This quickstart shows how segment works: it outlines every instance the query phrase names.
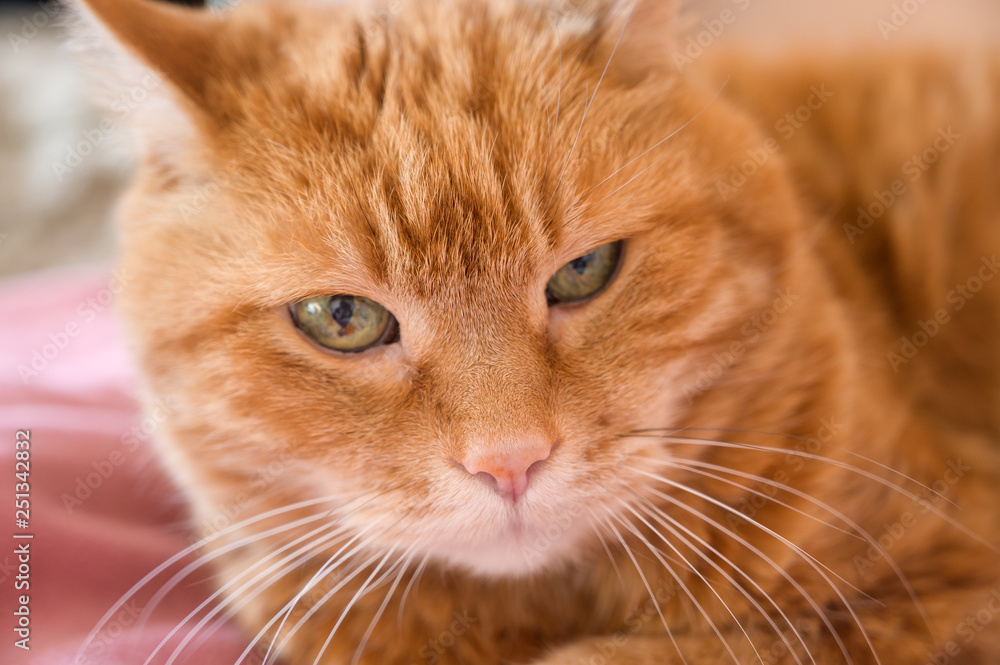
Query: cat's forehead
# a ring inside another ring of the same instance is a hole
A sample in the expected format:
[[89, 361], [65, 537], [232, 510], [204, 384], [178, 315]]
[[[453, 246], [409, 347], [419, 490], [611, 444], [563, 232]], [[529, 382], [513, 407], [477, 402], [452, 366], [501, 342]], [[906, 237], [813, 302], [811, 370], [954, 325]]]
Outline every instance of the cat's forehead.
[[479, 270], [498, 278], [524, 280], [535, 271], [551, 269], [555, 254], [569, 246], [583, 252], [600, 243], [602, 230], [588, 222], [592, 217], [571, 214], [581, 191], [578, 167], [594, 149], [584, 141], [574, 149], [570, 137], [580, 112], [571, 98], [561, 109], [563, 128], [554, 127], [554, 99], [516, 101], [530, 85], [497, 78], [489, 91], [466, 88], [463, 81], [420, 82], [397, 75], [379, 91], [354, 90], [352, 96], [338, 100], [335, 86], [310, 104], [326, 105], [327, 113], [341, 116], [323, 121], [274, 123], [261, 131], [255, 164], [272, 162], [271, 169], [255, 169], [256, 184], [290, 209], [274, 233], [294, 236], [293, 243], [327, 246], [333, 263], [348, 257], [350, 265], [364, 265], [374, 279], [420, 285], [434, 279], [453, 281], [480, 277]]
[[[332, 40], [326, 28], [300, 27], [299, 39], [290, 43], [280, 64], [265, 72], [240, 97], [239, 122], [228, 146], [246, 176], [242, 191], [264, 193], [258, 215], [273, 222], [259, 226], [269, 236], [265, 244], [251, 238], [250, 243], [279, 249], [282, 273], [316, 276], [298, 295], [334, 288], [360, 290], [376, 285], [435, 293], [445, 284], [515, 288], [551, 273], [566, 261], [627, 234], [621, 192], [613, 191], [630, 175], [617, 167], [642, 168], [629, 160], [654, 141], [634, 134], [648, 129], [628, 116], [638, 107], [636, 91], [604, 70], [608, 61], [590, 59], [585, 29], [560, 35], [544, 15], [525, 12], [494, 25], [492, 18], [424, 16], [372, 31], [344, 29]], [[427, 33], [432, 21], [440, 21], [432, 39]], [[599, 82], [603, 89], [600, 98], [593, 96]], [[634, 184], [626, 195], [640, 196]]]
[[[466, 281], [484, 284], [490, 281], [524, 282], [540, 269], [546, 269], [567, 235], [566, 216], [557, 202], [559, 197], [545, 185], [551, 174], [544, 173], [544, 165], [514, 164], [498, 155], [491, 131], [470, 120], [445, 120], [419, 131], [409, 126], [404, 118], [384, 118], [385, 128], [377, 128], [364, 148], [351, 155], [331, 155], [328, 163], [314, 162], [312, 173], [306, 173], [311, 197], [301, 199], [293, 221], [300, 242], [312, 242], [329, 249], [330, 266], [334, 271], [339, 263], [362, 268], [367, 279], [393, 285], [405, 285], [413, 291], [438, 291], [442, 282], [456, 284]], [[310, 254], [310, 260], [322, 260], [322, 251]]]

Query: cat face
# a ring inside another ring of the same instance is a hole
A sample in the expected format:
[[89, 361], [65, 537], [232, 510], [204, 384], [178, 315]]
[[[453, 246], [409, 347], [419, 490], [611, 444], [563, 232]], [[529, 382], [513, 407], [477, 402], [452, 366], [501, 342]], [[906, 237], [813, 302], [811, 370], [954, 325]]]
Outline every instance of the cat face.
[[[260, 4], [212, 22], [213, 46], [181, 24], [187, 54], [200, 47], [205, 68], [175, 65], [177, 56], [122, 38], [164, 71], [177, 102], [146, 125], [144, 170], [123, 211], [126, 271], [133, 279], [121, 306], [153, 392], [178, 399], [178, 414], [164, 442], [168, 457], [202, 514], [222, 513], [250, 491], [240, 510], [262, 511], [292, 502], [327, 497], [351, 532], [382, 548], [447, 562], [484, 574], [518, 575], [559, 564], [597, 542], [596, 532], [646, 492], [641, 470], [660, 472], [673, 451], [636, 431], [682, 426], [716, 387], [699, 385], [697, 375], [714, 353], [727, 350], [742, 323], [766, 307], [784, 278], [797, 232], [794, 211], [771, 163], [729, 201], [715, 187], [755, 136], [730, 108], [664, 70], [637, 68], [627, 46], [647, 35], [611, 6], [555, 17], [543, 6], [414, 3], [388, 21], [368, 25], [337, 7]], [[278, 460], [281, 472], [256, 483], [260, 470]]]

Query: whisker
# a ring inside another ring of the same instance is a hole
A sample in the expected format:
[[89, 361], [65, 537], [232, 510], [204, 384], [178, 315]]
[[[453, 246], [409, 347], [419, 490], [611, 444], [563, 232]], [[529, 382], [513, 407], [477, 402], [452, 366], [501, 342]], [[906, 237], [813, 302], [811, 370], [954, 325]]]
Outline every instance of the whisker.
[[[300, 600], [331, 572], [372, 543], [379, 536], [385, 533], [390, 526], [351, 548], [351, 545], [364, 536], [368, 530], [363, 530], [358, 533], [333, 554], [326, 561], [303, 586], [258, 632], [236, 662], [241, 663], [255, 646], [280, 618], [281, 622], [275, 630], [261, 664], [265, 665], [277, 658], [276, 644], [279, 651], [293, 634], [300, 629], [312, 614], [367, 566], [378, 558], [378, 553], [358, 566], [351, 574], [347, 575], [308, 610], [305, 614], [279, 642], [277, 641], [289, 617]], [[352, 548], [345, 553], [344, 549]]]
[[[297, 571], [311, 558], [315, 557], [318, 549], [330, 541], [336, 543], [348, 528], [341, 527], [316, 542], [303, 547], [291, 557], [286, 557], [240, 589], [211, 612], [214, 617], [222, 608], [229, 607], [204, 631], [202, 625], [193, 627], [192, 632], [198, 633], [198, 641], [193, 644], [192, 649], [194, 653], [207, 640], [269, 588], [291, 573]], [[286, 561], [290, 562], [272, 575], [267, 574]], [[260, 582], [262, 577], [267, 578]], [[248, 592], [244, 593], [245, 588]]]
[[[623, 435], [619, 438], [649, 438], [669, 441], [680, 444], [758, 451], [794, 455], [816, 461], [824, 462], [860, 475], [896, 492], [938, 516], [945, 522], [993, 552], [1000, 555], [1000, 547], [986, 540], [956, 520], [941, 511], [928, 501], [901, 486], [854, 465], [841, 461], [799, 451], [748, 444], [670, 435], [631, 434], [633, 435]], [[932, 493], [960, 510], [958, 506], [932, 489], [927, 488]], [[888, 467], [884, 467], [925, 488], [926, 486]]]
[[[815, 665], [815, 661], [808, 647], [790, 619], [766, 591], [737, 565], [710, 544], [644, 497], [633, 491], [632, 494], [644, 504], [647, 513], [704, 560], [718, 572], [745, 597], [764, 618], [779, 636], [798, 664], [802, 665], [801, 661], [779, 627], [764, 609], [743, 586], [703, 552], [694, 546], [690, 540], [679, 533], [674, 527], [683, 531], [736, 571], [770, 602], [798, 638], [799, 643], [804, 647], [810, 659]], [[662, 540], [662, 534], [654, 530]]]
[[[655, 557], [675, 580], [711, 628], [733, 660], [735, 665], [740, 665], [739, 660], [728, 641], [724, 638], [720, 630], [699, 601], [667, 562], [661, 557], [658, 549], [632, 524], [615, 516], [632, 534], [642, 541]], [[746, 637], [758, 658], [763, 662], [748, 635], [730, 608], [703, 575], [693, 567], [674, 545], [661, 536], [675, 554], [681, 558], [689, 568], [716, 597], [722, 604]], [[625, 501], [619, 500], [624, 507], [654, 532], [659, 533]]]
[[[165, 597], [184, 579], [197, 569], [202, 567], [232, 551], [263, 541], [272, 536], [292, 530], [305, 524], [327, 518], [336, 513], [336, 508], [325, 513], [317, 514], [258, 533], [252, 534], [199, 557], [176, 574], [162, 586], [150, 599], [136, 623], [140, 628], [149, 618]], [[327, 524], [320, 527], [315, 531], [320, 531], [332, 525]]]
[[646, 577], [631, 550], [625, 542], [622, 536], [616, 527], [609, 521], [607, 524], [621, 545], [626, 554], [632, 562], [665, 629], [683, 665], [687, 665], [687, 662], [672, 631], [669, 626], [657, 601], [654, 593]]
[[[716, 101], [729, 81], [728, 76], [710, 100], [693, 116], [678, 128], [656, 143], [626, 162], [578, 198], [574, 205], [581, 203], [588, 196], [609, 180], [633, 163], [657, 148], [683, 130], [696, 120], [708, 109], [710, 105]], [[648, 168], [642, 170], [637, 176], [646, 171]], [[626, 183], [633, 181], [634, 177]], [[613, 194], [622, 188], [618, 188]], [[653, 162], [654, 166], [658, 161]]]
[[[682, 428], [658, 428], [633, 430], [638, 434], [662, 431], [715, 431], [738, 434], [751, 434], [784, 438], [818, 445], [838, 451], [866, 462], [908, 481], [958, 507], [943, 495], [916, 479], [890, 466], [851, 450], [813, 438], [796, 435], [753, 430], [684, 427]], [[716, 440], [698, 437], [668, 434], [669, 437], [679, 439], [678, 443], [708, 443], [723, 444], [766, 452], [784, 453], [813, 460], [834, 463], [854, 472], [864, 472], [862, 468], [839, 461], [804, 451]], [[872, 479], [888, 482], [888, 480], [875, 475]], [[902, 490], [901, 486], [895, 485], [886, 486]]]
[[413, 551], [416, 548], [412, 546], [402, 556], [406, 557], [405, 561], [401, 561], [398, 574], [387, 592], [383, 601], [363, 636], [352, 660], [351, 665], [358, 665], [360, 659], [369, 640], [402, 578], [405, 574], [414, 556]]
[[603, 535], [600, 530], [594, 523], [592, 518], [590, 522], [591, 527], [597, 536], [618, 578], [620, 585], [624, 586], [624, 579], [618, 566]]
[[347, 615], [359, 599], [368, 593], [372, 581], [393, 553], [391, 549], [382, 558], [369, 576], [361, 586], [355, 593], [344, 609], [323, 643], [312, 665], [319, 665], [322, 657], [340, 626]]
[[578, 142], [586, 119], [593, 103], [620, 44], [622, 38], [634, 12], [637, 0], [632, 0], [631, 6], [607, 61], [596, 85], [595, 89], [584, 108], [580, 123], [575, 137], [565, 161], [559, 178], [554, 189], [558, 190], [567, 169], [575, 151]]
[[557, 104], [555, 111], [555, 116], [553, 125], [550, 129], [548, 139], [547, 154], [544, 173], [548, 175], [552, 151], [552, 136], [558, 134], [561, 104], [562, 76], [562, 69], [563, 67], [562, 56], [561, 34], [559, 25], [556, 21], [553, 26], [555, 28], [558, 56]]
[[[344, 529], [334, 529], [333, 531], [286, 555], [242, 585], [227, 598], [218, 604], [192, 627], [168, 658], [166, 665], [171, 665], [184, 650], [199, 634], [202, 628], [234, 601], [246, 590], [250, 589], [263, 578], [279, 579], [293, 570], [315, 550], [341, 533]], [[332, 528], [334, 525], [325, 525], [300, 537], [258, 560], [231, 580], [216, 590], [185, 617], [164, 637], [144, 662], [143, 665], [149, 665], [155, 657], [184, 626], [217, 598], [223, 595], [253, 570], [274, 557], [308, 539], [318, 532]], [[226, 618], [230, 617], [259, 595], [259, 590], [228, 613]], [[271, 573], [284, 566], [276, 576]]]
[[793, 587], [814, 610], [836, 642], [849, 665], [853, 663], [844, 643], [825, 612], [808, 592], [781, 566], [765, 553], [745, 539], [730, 529], [723, 526], [710, 518], [702, 512], [668, 495], [653, 490], [652, 493], [678, 507], [692, 514], [749, 550], [769, 565], [787, 582]]
[[[212, 610], [192, 628], [172, 654], [166, 665], [170, 665], [183, 650], [200, 632], [211, 619], [237, 599], [239, 595], [287, 561], [296, 558], [296, 562], [274, 575], [254, 593], [227, 612], [209, 631], [214, 632], [219, 626], [237, 613], [267, 588], [283, 577], [309, 557], [311, 552], [345, 532], [349, 527], [333, 528], [346, 515], [342, 515], [334, 523], [326, 524], [282, 546], [239, 573], [236, 577], [217, 590], [178, 624], [154, 650], [144, 665], [148, 665], [163, 646], [190, 620], [210, 603], [264, 562], [317, 533], [329, 529], [333, 530], [290, 555], [286, 556], [239, 588], [232, 598], [226, 599]], [[390, 487], [382, 490], [360, 505], [353, 507], [349, 505], [367, 496], [368, 492], [322, 514], [314, 515], [260, 534], [255, 534], [225, 546], [202, 557], [177, 574], [153, 596], [143, 613], [149, 612], [185, 577], [193, 570], [229, 552], [244, 546], [262, 541], [274, 531], [281, 532], [286, 531], [302, 522], [315, 521], [335, 514], [356, 512], [383, 494], [396, 488]]]
[[632, 468], [636, 472], [680, 490], [692, 494], [742, 518], [780, 541], [787, 546], [793, 549], [806, 559], [817, 565], [835, 577], [853, 590], [873, 601], [879, 602], [853, 585], [819, 560], [794, 543], [767, 526], [711, 496], [686, 485], [643, 470]]
[[[852, 585], [800, 547], [791, 541], [758, 522], [720, 501], [710, 496], [679, 483], [633, 468], [634, 472], [653, 478], [678, 489], [692, 494], [729, 512], [736, 513], [746, 520], [774, 537], [794, 551], [824, 579], [845, 606], [854, 619], [870, 648], [877, 663], [882, 664], [868, 634], [856, 612], [841, 590], [824, 571], [824, 569], [855, 591], [876, 603], [882, 603]], [[683, 505], [683, 503], [663, 493], [653, 490], [654, 494], [673, 503]]]
[[855, 539], [867, 542], [865, 537], [853, 531], [842, 528], [772, 496], [748, 486], [702, 470], [701, 467], [712, 468], [721, 472], [730, 472], [750, 480], [778, 488], [800, 497], [832, 514], [862, 533], [867, 533], [858, 526], [854, 524], [845, 516], [834, 509], [824, 502], [794, 488], [776, 481], [770, 482], [764, 477], [735, 471], [724, 466], [693, 460], [675, 458], [662, 462], [665, 467], [681, 468], [689, 472], [711, 478], [717, 481], [742, 490], [782, 507], [803, 517]]
[[[262, 665], [268, 665], [268, 658], [277, 659], [277, 652], [271, 655], [281, 631], [300, 599], [314, 587], [327, 573], [356, 552], [367, 547], [379, 537], [384, 535], [406, 518], [411, 512], [407, 511], [392, 523], [357, 546], [342, 557], [340, 561], [331, 563], [333, 557], [318, 570], [300, 592], [260, 631], [244, 654], [249, 653], [249, 649], [270, 627], [278, 617], [283, 615], [281, 623], [272, 638]], [[379, 557], [377, 553], [355, 569], [353, 573], [343, 579], [310, 607], [282, 639], [278, 646], [279, 651], [304, 624], [330, 599], [353, 578]], [[391, 549], [390, 554], [395, 550]]]
[[[804, 499], [829, 512], [856, 531], [858, 535], [843, 530], [815, 518], [818, 522], [859, 539], [876, 548], [883, 556], [903, 585], [922, 618], [932, 638], [935, 633], [925, 608], [912, 585], [894, 559], [884, 549], [870, 533], [853, 520], [840, 511], [808, 494], [782, 483], [714, 464], [691, 460], [671, 460], [674, 464], [687, 470], [737, 487], [746, 487], [717, 475], [695, 467], [704, 467], [770, 485]], [[786, 507], [784, 503], [767, 497], [764, 493], [756, 493], [761, 496]], [[808, 516], [803, 511], [795, 511]]]
[[404, 607], [408, 596], [411, 590], [418, 582], [429, 560], [430, 553], [424, 555], [414, 574], [411, 578], [404, 590], [397, 615], [397, 628], [401, 631]]
[[86, 637], [75, 655], [76, 660], [82, 659], [85, 651], [93, 640], [109, 621], [138, 591], [173, 565], [201, 549], [207, 544], [223, 536], [253, 524], [259, 521], [301, 508], [307, 507], [330, 501], [337, 497], [320, 497], [270, 510], [233, 524], [210, 535], [187, 547], [170, 557], [147, 574], [122, 595], [102, 617]]

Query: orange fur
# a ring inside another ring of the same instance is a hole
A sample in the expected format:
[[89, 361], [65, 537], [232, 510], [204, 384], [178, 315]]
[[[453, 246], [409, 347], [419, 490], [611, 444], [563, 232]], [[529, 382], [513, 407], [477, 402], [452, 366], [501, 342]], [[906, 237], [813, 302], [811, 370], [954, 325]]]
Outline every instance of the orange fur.
[[[236, 548], [237, 540], [315, 514], [340, 532], [259, 591], [238, 615], [250, 633], [278, 634], [287, 663], [369, 663], [752, 663], [921, 663], [954, 642], [962, 663], [998, 662], [1000, 631], [991, 624], [967, 643], [961, 622], [987, 607], [1000, 584], [997, 463], [1000, 282], [986, 282], [958, 308], [948, 291], [972, 278], [997, 253], [1000, 195], [988, 178], [1000, 170], [1000, 67], [992, 54], [961, 77], [947, 59], [919, 55], [789, 65], [729, 55], [683, 76], [671, 70], [661, 40], [669, 21], [660, 3], [641, 2], [633, 21], [611, 0], [556, 8], [541, 3], [414, 0], [380, 16], [336, 5], [252, 2], [218, 19], [135, 0], [88, 0], [91, 9], [140, 61], [165, 73], [170, 88], [138, 123], [145, 148], [141, 172], [121, 211], [127, 288], [121, 306], [150, 394], [179, 404], [160, 446], [200, 522], [234, 524], [232, 531], [205, 529], [225, 582], [241, 583], [280, 559], [277, 548], [316, 527], [316, 521]], [[320, 351], [296, 331], [286, 307], [306, 297], [340, 293], [365, 295], [397, 317], [402, 341], [352, 356]], [[514, 507], [452, 463], [470, 450], [504, 451], [538, 435], [558, 443]], [[547, 307], [544, 284], [560, 266], [602, 244], [625, 238], [623, 265], [606, 290], [582, 305]], [[862, 235], [846, 229], [949, 124], [960, 135]], [[784, 113], [796, 110], [821, 83], [835, 94], [737, 186], [732, 173], [763, 145]], [[280, 631], [268, 624], [341, 546], [351, 555], [298, 602]], [[889, 356], [941, 307], [949, 317], [913, 358], [899, 364]], [[235, 528], [237, 521], [323, 496], [329, 500]]]

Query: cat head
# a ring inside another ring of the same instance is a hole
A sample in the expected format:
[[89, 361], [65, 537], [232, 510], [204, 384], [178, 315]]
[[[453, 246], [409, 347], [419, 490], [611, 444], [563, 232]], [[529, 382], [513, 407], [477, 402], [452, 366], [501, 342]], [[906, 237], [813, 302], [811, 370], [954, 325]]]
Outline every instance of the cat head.
[[747, 346], [706, 383], [701, 376], [715, 354], [733, 353], [743, 324], [772, 305], [776, 291], [797, 280], [798, 215], [777, 158], [729, 197], [718, 188], [759, 138], [751, 124], [716, 95], [724, 79], [700, 86], [670, 67], [671, 17], [665, 2], [600, 0], [575, 5], [513, 0], [400, 0], [374, 10], [320, 3], [252, 2], [220, 15], [137, 0], [86, 0], [89, 10], [122, 47], [134, 81], [117, 99], [131, 98], [141, 85], [150, 99], [120, 113], [138, 132], [142, 149], [139, 175], [122, 208], [123, 262], [128, 281], [120, 306], [150, 392], [178, 404], [161, 443], [167, 460], [205, 518], [239, 505], [236, 520], [296, 502], [319, 501], [372, 547], [445, 561], [485, 574], [517, 575], [560, 564], [596, 541], [596, 533], [641, 498], [674, 451], [638, 432], [689, 424], [727, 427], [759, 390], [750, 377], [781, 361]]

